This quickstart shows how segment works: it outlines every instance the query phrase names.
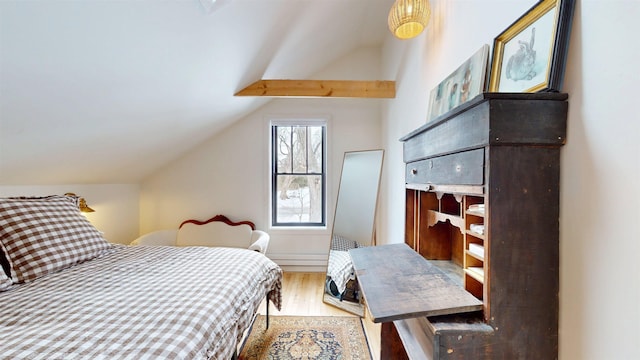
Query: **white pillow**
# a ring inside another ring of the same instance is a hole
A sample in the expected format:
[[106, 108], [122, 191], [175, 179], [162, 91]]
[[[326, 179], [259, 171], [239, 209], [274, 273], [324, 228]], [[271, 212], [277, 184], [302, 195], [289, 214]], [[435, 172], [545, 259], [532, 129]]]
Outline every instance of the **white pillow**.
[[4, 291], [8, 289], [12, 286], [13, 282], [12, 281], [6, 274], [3, 269], [0, 268], [0, 291]]
[[251, 244], [251, 236], [252, 230], [249, 225], [244, 225], [231, 226], [219, 221], [215, 221], [202, 225], [198, 225], [190, 223], [185, 223], [178, 231], [176, 246], [196, 246], [219, 247], [227, 247], [248, 248]]

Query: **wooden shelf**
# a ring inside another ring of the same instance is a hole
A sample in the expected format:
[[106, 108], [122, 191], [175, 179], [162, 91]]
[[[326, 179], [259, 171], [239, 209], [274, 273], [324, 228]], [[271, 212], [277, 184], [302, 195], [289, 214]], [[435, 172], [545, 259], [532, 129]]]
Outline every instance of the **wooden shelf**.
[[468, 250], [466, 250], [465, 253], [470, 256], [480, 261], [484, 261], [484, 257], [478, 256], [480, 255], [475, 254]]
[[486, 213], [478, 211], [470, 210], [466, 210], [466, 214], [469, 215], [480, 217], [483, 217], [484, 219], [485, 214]]
[[484, 273], [479, 273], [476, 268], [477, 267], [472, 267], [464, 269], [465, 273], [466, 274], [478, 281], [482, 283], [484, 283]]
[[484, 187], [477, 185], [450, 185], [434, 184], [430, 184], [430, 191], [440, 193], [461, 194], [465, 194], [484, 195]]
[[477, 233], [467, 229], [465, 232], [466, 234], [474, 237], [484, 241], [486, 239], [485, 236], [485, 235]]
[[427, 214], [427, 222], [429, 227], [434, 226], [437, 222], [450, 222], [454, 226], [460, 229], [461, 233], [465, 226], [463, 218], [459, 216], [440, 212], [439, 211], [429, 210]]

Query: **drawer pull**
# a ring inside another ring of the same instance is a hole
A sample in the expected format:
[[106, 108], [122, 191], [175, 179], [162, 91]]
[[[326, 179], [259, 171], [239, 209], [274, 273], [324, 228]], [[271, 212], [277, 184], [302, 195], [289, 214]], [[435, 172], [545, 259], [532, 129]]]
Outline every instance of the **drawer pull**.
[[418, 172], [419, 171], [415, 168], [413, 168], [412, 170], [411, 168], [411, 173], [412, 175], [416, 175]]

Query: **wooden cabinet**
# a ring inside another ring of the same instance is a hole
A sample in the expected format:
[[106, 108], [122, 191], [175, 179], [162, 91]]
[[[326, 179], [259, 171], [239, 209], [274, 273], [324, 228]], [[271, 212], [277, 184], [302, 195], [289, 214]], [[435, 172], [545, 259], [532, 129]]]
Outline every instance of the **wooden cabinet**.
[[559, 234], [559, 199], [560, 149], [566, 140], [567, 94], [548, 93], [536, 94], [509, 94], [487, 93], [421, 127], [402, 138], [406, 168], [406, 210], [405, 243], [454, 282], [483, 303], [481, 311], [458, 313], [454, 311], [438, 316], [397, 316], [393, 322], [383, 323], [382, 349], [405, 349], [382, 354], [383, 358], [446, 359], [556, 359], [558, 350]]

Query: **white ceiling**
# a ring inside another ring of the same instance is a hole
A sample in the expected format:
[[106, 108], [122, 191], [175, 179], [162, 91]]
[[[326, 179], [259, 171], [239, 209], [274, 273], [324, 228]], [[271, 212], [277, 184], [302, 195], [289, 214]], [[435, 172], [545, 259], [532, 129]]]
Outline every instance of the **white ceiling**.
[[262, 106], [269, 99], [232, 96], [241, 88], [261, 78], [304, 79], [359, 47], [381, 45], [387, 34], [386, 17], [393, 0], [228, 0], [209, 14], [198, 0], [51, 0], [29, 1], [1, 0], [0, 5], [0, 184], [134, 183], [214, 134], [225, 126]]

